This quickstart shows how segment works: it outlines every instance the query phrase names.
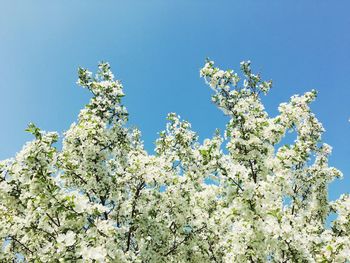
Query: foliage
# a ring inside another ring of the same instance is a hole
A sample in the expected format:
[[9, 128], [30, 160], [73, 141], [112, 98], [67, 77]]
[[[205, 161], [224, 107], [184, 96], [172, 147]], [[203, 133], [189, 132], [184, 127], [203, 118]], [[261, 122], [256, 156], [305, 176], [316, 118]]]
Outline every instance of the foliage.
[[[260, 74], [252, 74], [250, 62], [241, 62], [243, 84], [238, 74], [231, 70], [222, 71], [209, 59], [199, 73], [214, 91], [212, 100], [229, 118], [224, 137], [218, 132], [211, 138], [200, 144], [189, 123], [173, 113], [168, 114], [168, 124], [156, 142], [156, 155], [148, 154], [143, 147], [140, 131], [126, 127], [128, 114], [121, 102], [124, 95], [121, 83], [114, 78], [108, 63], [100, 63], [96, 77], [86, 69], [79, 69], [79, 84], [93, 94], [92, 99], [80, 113], [77, 123], [73, 123], [64, 135], [62, 151], [54, 147], [58, 137], [57, 133], [44, 132], [31, 123], [27, 130], [35, 135], [35, 139], [25, 145], [15, 158], [0, 162], [0, 236], [3, 246], [0, 256], [0, 262], [24, 261], [29, 262], [345, 262], [350, 256], [350, 196], [342, 195], [336, 202], [328, 202], [327, 186], [334, 178], [342, 176], [338, 170], [327, 165], [331, 147], [321, 142], [322, 126], [308, 106], [316, 97], [315, 91], [291, 97], [289, 102], [280, 104], [278, 117], [269, 117], [261, 102], [261, 95], [267, 94], [272, 85], [272, 81], [262, 81]], [[297, 138], [293, 144], [281, 146], [286, 132], [294, 132]], [[337, 217], [329, 228], [324, 225], [330, 212], [336, 213]]]

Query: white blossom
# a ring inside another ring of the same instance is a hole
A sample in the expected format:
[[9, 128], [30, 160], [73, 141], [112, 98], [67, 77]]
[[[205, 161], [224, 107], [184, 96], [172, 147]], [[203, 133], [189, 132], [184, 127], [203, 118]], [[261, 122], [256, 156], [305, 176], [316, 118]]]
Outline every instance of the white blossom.
[[[350, 198], [347, 193], [331, 203], [328, 199], [328, 184], [342, 173], [327, 163], [333, 148], [321, 141], [324, 128], [308, 106], [316, 97], [316, 91], [292, 96], [289, 102], [281, 103], [278, 108], [280, 114], [272, 117], [266, 112], [260, 97], [272, 88], [272, 81], [263, 81], [260, 74], [253, 74], [250, 61], [241, 63], [242, 74], [216, 68], [209, 59], [199, 73], [213, 91], [212, 100], [229, 118], [224, 132], [216, 131], [213, 137], [200, 142], [190, 123], [174, 113], [168, 114], [168, 122], [156, 141], [155, 155], [148, 153], [144, 148], [140, 131], [127, 125], [128, 113], [121, 101], [124, 95], [122, 83], [115, 79], [108, 63], [100, 63], [95, 76], [86, 69], [80, 69], [77, 83], [92, 92], [92, 98], [63, 136], [61, 149], [56, 148], [57, 134], [43, 131], [31, 123], [26, 130], [35, 136], [14, 158], [0, 162], [0, 238], [2, 243], [0, 262], [15, 262], [20, 258], [27, 262], [257, 262], [348, 262], [350, 258]], [[325, 223], [331, 212], [337, 216], [328, 228]], [[296, 136], [293, 143], [283, 140], [288, 132]]]

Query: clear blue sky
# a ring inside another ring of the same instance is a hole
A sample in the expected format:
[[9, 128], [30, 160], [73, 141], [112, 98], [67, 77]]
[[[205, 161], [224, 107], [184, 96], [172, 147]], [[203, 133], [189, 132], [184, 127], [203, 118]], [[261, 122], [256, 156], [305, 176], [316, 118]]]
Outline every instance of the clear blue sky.
[[227, 119], [210, 101], [210, 90], [199, 77], [199, 70], [206, 57], [211, 57], [220, 67], [238, 69], [240, 61], [250, 59], [255, 69], [268, 79], [274, 79], [274, 87], [264, 100], [270, 113], [275, 114], [279, 103], [287, 100], [291, 95], [304, 92], [314, 88], [319, 91], [319, 98], [311, 107], [327, 129], [323, 140], [333, 146], [332, 164], [344, 172], [345, 178], [332, 184], [330, 190], [332, 199], [350, 190], [350, 125], [349, 88], [350, 66], [350, 1], [301, 0], [291, 1], [261, 0], [257, 1], [168, 0], [126, 1], [88, 0], [32, 1], [0, 0], [0, 84], [1, 98], [0, 160], [13, 156], [31, 137], [23, 131], [29, 122], [34, 122], [45, 130], [64, 132], [76, 118], [78, 111], [89, 100], [88, 92], [76, 86], [76, 70], [79, 65], [95, 70], [97, 62], [103, 60], [110, 62], [115, 74], [124, 83], [126, 95], [125, 103], [131, 115], [130, 124], [138, 127], [142, 130], [146, 148], [152, 152], [157, 133], [165, 128], [165, 117], [168, 112], [176, 112], [192, 123], [193, 129], [199, 133], [201, 140], [212, 135], [216, 127], [223, 129]]

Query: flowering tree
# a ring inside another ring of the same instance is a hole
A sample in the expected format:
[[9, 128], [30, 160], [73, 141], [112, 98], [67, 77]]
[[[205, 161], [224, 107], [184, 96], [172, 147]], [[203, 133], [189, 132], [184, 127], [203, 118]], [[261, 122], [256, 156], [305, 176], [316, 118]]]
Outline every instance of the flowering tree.
[[[0, 238], [2, 242], [0, 262], [22, 261], [28, 262], [349, 262], [350, 254], [350, 196], [342, 195], [336, 202], [328, 202], [327, 187], [330, 181], [342, 175], [337, 169], [327, 166], [331, 147], [321, 143], [322, 125], [310, 111], [309, 105], [316, 97], [315, 91], [292, 97], [289, 102], [280, 104], [278, 117], [269, 117], [261, 102], [261, 94], [267, 94], [272, 84], [251, 71], [250, 62], [241, 62], [243, 81], [240, 85], [240, 76], [231, 70], [225, 71], [215, 68], [213, 61], [208, 61], [199, 73], [214, 91], [212, 101], [230, 118], [223, 137], [218, 133], [200, 144], [189, 123], [173, 113], [168, 115], [168, 124], [156, 142], [156, 155], [148, 154], [143, 147], [140, 131], [126, 127], [128, 114], [121, 102], [123, 96], [122, 85], [114, 77], [107, 63], [100, 63], [96, 77], [86, 69], [79, 69], [78, 84], [92, 92], [92, 99], [80, 113], [77, 123], [73, 123], [64, 135], [62, 151], [56, 148], [57, 133], [44, 132], [31, 123], [27, 130], [35, 136], [34, 140], [26, 144], [16, 157], [0, 162]], [[294, 132], [297, 140], [291, 145], [282, 145], [286, 132]], [[327, 217], [333, 211], [337, 216], [330, 228], [325, 226]]]

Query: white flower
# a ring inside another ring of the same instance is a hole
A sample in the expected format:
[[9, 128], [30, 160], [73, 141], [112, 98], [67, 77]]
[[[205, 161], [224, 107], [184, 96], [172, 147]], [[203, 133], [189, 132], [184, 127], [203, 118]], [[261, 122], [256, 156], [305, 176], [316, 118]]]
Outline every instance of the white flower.
[[105, 258], [107, 254], [106, 250], [104, 247], [100, 246], [98, 247], [83, 247], [81, 253], [84, 260], [95, 260], [99, 262], [105, 262]]
[[73, 231], [69, 230], [66, 234], [59, 234], [57, 238], [57, 242], [60, 244], [63, 244], [65, 246], [71, 246], [75, 243], [76, 239], [75, 241], [76, 234]]

